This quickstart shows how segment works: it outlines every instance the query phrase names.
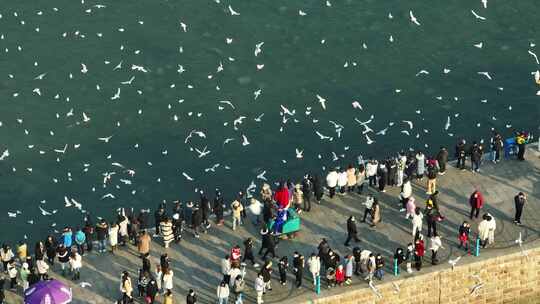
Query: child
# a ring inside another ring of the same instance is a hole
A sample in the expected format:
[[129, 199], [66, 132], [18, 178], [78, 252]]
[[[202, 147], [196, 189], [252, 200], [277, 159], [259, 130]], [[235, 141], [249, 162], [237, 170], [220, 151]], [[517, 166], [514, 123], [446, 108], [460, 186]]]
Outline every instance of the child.
[[375, 277], [376, 277], [380, 280], [384, 279], [383, 278], [384, 272], [383, 267], [384, 269], [384, 259], [383, 259], [381, 254], [377, 254], [375, 261], [376, 266]]
[[328, 288], [334, 287], [336, 283], [335, 277], [336, 273], [334, 269], [330, 267], [330, 268], [327, 269], [326, 280], [327, 278]]
[[345, 276], [344, 272], [343, 265], [340, 264], [337, 268], [335, 273], [335, 277], [336, 283], [337, 284], [340, 286], [342, 286], [345, 280]]
[[459, 228], [458, 234], [459, 244], [458, 248], [459, 248], [463, 247], [467, 252], [469, 248], [468, 244], [469, 242], [470, 228], [470, 224], [466, 221], [464, 221], [462, 225]]

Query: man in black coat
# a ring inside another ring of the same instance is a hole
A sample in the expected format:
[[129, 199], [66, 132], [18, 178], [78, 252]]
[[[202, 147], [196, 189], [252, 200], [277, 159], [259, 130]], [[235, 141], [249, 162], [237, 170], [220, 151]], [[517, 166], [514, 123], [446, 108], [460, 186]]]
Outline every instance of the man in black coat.
[[324, 188], [321, 180], [319, 176], [317, 175], [311, 177], [311, 180], [313, 184], [313, 190], [315, 197], [317, 203], [320, 204], [321, 199], [324, 193]]
[[165, 215], [165, 209], [164, 209], [162, 204], [160, 204], [154, 214], [155, 224], [155, 234], [158, 235], [160, 234], [160, 224]]
[[307, 174], [306, 173], [302, 182], [302, 189], [304, 201], [304, 205], [303, 207], [304, 211], [309, 212], [311, 208], [311, 200], [313, 192], [313, 184], [309, 175]]
[[480, 146], [475, 142], [473, 142], [473, 144], [470, 150], [471, 166], [471, 170], [474, 172], [479, 172], [480, 168], [480, 164], [482, 156], [482, 150]]
[[293, 261], [293, 271], [295, 275], [295, 280], [297, 289], [298, 288], [300, 288], [302, 284], [302, 280], [304, 267], [304, 259], [303, 255], [299, 254], [298, 252], [294, 252]]
[[466, 149], [466, 143], [464, 139], [462, 139], [457, 143], [456, 148], [455, 154], [457, 159], [457, 167], [462, 170], [465, 170]]
[[360, 241], [357, 235], [357, 230], [356, 221], [354, 216], [350, 216], [348, 220], [347, 221], [347, 233], [348, 235], [346, 240], [344, 244], [347, 248], [349, 245], [349, 243], [352, 238], [355, 242], [359, 242]]
[[441, 147], [436, 157], [440, 169], [439, 172], [440, 175], [444, 175], [446, 170], [446, 165], [448, 161], [448, 152], [445, 147]]
[[200, 190], [200, 206], [202, 214], [202, 223], [206, 229], [210, 228], [210, 223], [208, 220], [210, 213], [211, 208], [210, 203], [210, 202], [204, 193], [204, 191]]
[[264, 261], [269, 253], [272, 255], [272, 259], [276, 257], [275, 250], [275, 242], [273, 237], [269, 232], [267, 228], [263, 228], [261, 231], [262, 239], [262, 243], [261, 248], [259, 252], [259, 255], [261, 255], [263, 251], [263, 249], [266, 249], [266, 251], [262, 257]]
[[192, 227], [194, 235], [197, 238], [199, 238], [198, 230], [201, 225], [202, 221], [202, 213], [199, 206], [197, 205], [196, 204], [193, 208], [192, 221]]
[[216, 216], [216, 221], [218, 226], [219, 226], [223, 225], [224, 221], [224, 219], [223, 215], [224, 209], [223, 204], [224, 206], [224, 200], [220, 190], [216, 189], [213, 208], [214, 206], [214, 212]]
[[519, 192], [514, 198], [515, 203], [515, 207], [516, 211], [515, 216], [514, 223], [518, 225], [521, 225], [521, 217], [524, 205], [525, 205], [527, 199], [525, 194], [523, 192]]

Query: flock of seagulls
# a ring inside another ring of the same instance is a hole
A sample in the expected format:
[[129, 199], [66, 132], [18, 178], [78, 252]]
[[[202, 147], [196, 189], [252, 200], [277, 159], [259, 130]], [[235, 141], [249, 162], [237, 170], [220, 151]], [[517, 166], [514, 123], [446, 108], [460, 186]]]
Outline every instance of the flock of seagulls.
[[[76, 183], [85, 190], [67, 195], [56, 193], [57, 199], [35, 197], [38, 203], [8, 207], [2, 210], [10, 218], [28, 217], [27, 222], [40, 223], [32, 214], [40, 214], [45, 219], [61, 216], [63, 209], [78, 212], [97, 211], [96, 207], [78, 202], [102, 201], [127, 200], [160, 183], [181, 183], [190, 187], [200, 187], [207, 182], [233, 174], [245, 176], [245, 170], [253, 173], [246, 178], [252, 191], [255, 180], [268, 181], [280, 174], [261, 167], [266, 162], [299, 162], [315, 158], [321, 165], [343, 161], [359, 152], [349, 146], [352, 138], [361, 146], [385, 144], [385, 136], [397, 136], [417, 140], [427, 148], [428, 144], [420, 141], [427, 135], [438, 132], [453, 138], [454, 126], [462, 123], [460, 113], [447, 113], [430, 129], [423, 127], [424, 109], [389, 117], [376, 115], [378, 101], [368, 100], [361, 91], [349, 98], [342, 98], [325, 89], [306, 90], [304, 99], [291, 101], [286, 92], [277, 92], [272, 86], [257, 79], [257, 75], [263, 75], [282, 58], [273, 58], [282, 45], [278, 40], [263, 36], [245, 37], [229, 31], [225, 23], [219, 34], [219, 43], [211, 50], [199, 49], [200, 35], [205, 32], [205, 24], [197, 24], [191, 16], [181, 12], [169, 24], [169, 37], [178, 41], [168, 52], [172, 61], [165, 67], [152, 63], [152, 49], [134, 39], [148, 27], [159, 26], [144, 21], [145, 12], [124, 23], [99, 30], [76, 24], [46, 28], [44, 18], [61, 18], [60, 12], [72, 10], [90, 18], [97, 14], [112, 14], [110, 9], [120, 4], [88, 4], [83, 0], [66, 8], [48, 8], [36, 12], [6, 11], [0, 16], [0, 23], [15, 24], [20, 27], [1, 27], [0, 38], [3, 46], [0, 55], [20, 65], [31, 65], [30, 76], [4, 66], [5, 85], [9, 93], [6, 102], [24, 105], [24, 110], [12, 117], [0, 114], [0, 131], [9, 138], [0, 147], [0, 165], [29, 183], [32, 176], [47, 176], [47, 180], [40, 180], [36, 185], [47, 191], [52, 184], [68, 190]], [[61, 69], [45, 62], [37, 51], [35, 58], [17, 57], [29, 48], [15, 31], [22, 31], [31, 26], [38, 40], [45, 34], [68, 47], [48, 50], [61, 56], [72, 46], [88, 41], [97, 46], [96, 51], [89, 49], [79, 58], [71, 58]], [[380, 18], [403, 25], [411, 24], [411, 30], [429, 32], [431, 24], [440, 22], [418, 9], [408, 8], [403, 13], [389, 12]], [[443, 77], [461, 68], [443, 62], [438, 71], [419, 65], [410, 76], [420, 86], [430, 77]], [[481, 6], [471, 4], [463, 9], [463, 15], [485, 25], [491, 21], [487, 0], [481, 0]], [[239, 22], [254, 13], [213, 0], [223, 19]], [[484, 81], [495, 83], [499, 91], [505, 90], [497, 81], [501, 78], [487, 67], [481, 71], [465, 71]], [[207, 71], [186, 58], [210, 50], [215, 57]], [[292, 143], [286, 156], [270, 150], [266, 145], [274, 137]], [[530, 43], [526, 52], [530, 55], [534, 80], [540, 85], [539, 61], [534, 49], [535, 43]], [[386, 46], [398, 47], [402, 42], [399, 32], [384, 34]], [[434, 95], [433, 103], [450, 104], [461, 101], [462, 97]], [[337, 66], [345, 72], [362, 66], [348, 57]], [[286, 18], [314, 18], [317, 14], [306, 7]], [[463, 41], [463, 45], [483, 51], [491, 46], [485, 41]], [[333, 39], [327, 34], [316, 38], [321, 52], [325, 51]], [[156, 87], [154, 79], [159, 79], [170, 68], [174, 76], [162, 87]], [[35, 128], [32, 118], [38, 107], [48, 116]], [[240, 62], [252, 65], [247, 77], [236, 77]], [[408, 90], [405, 86], [389, 89], [396, 97], [396, 104]], [[350, 52], [378, 50], [368, 41], [362, 41], [358, 49]], [[322, 7], [331, 11], [339, 8], [339, 4], [324, 0]], [[108, 51], [112, 46], [101, 44], [107, 36], [114, 49], [105, 54], [97, 51], [101, 46]], [[243, 92], [223, 79], [230, 79], [247, 86]], [[174, 179], [161, 172], [165, 166], [172, 168]], [[291, 137], [289, 131], [303, 130], [303, 137]], [[187, 93], [198, 89], [199, 97], [196, 101]], [[252, 151], [267, 152], [253, 161]], [[309, 146], [325, 145], [315, 153]], [[488, 98], [481, 98], [480, 103], [488, 103]], [[80, 92], [74, 93], [66, 88], [75, 88]], [[292, 30], [302, 35], [302, 28]], [[234, 48], [247, 50], [238, 54]], [[154, 91], [167, 92], [156, 96]], [[279, 75], [269, 75], [281, 81]]]

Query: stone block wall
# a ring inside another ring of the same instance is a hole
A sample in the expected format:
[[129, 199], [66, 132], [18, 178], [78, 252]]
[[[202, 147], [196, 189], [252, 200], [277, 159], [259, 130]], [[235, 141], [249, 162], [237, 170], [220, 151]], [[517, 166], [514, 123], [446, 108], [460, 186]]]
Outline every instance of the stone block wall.
[[[452, 270], [449, 264], [437, 266], [434, 271], [423, 274], [416, 274], [412, 276], [404, 275], [391, 281], [388, 273], [383, 282], [375, 281], [375, 285], [382, 297], [378, 297], [370, 288], [363, 284], [359, 287], [355, 286], [338, 288], [334, 292], [340, 293], [319, 298], [314, 298], [306, 303], [325, 304], [351, 304], [355, 303], [370, 304], [407, 304], [411, 303], [426, 304], [499, 304], [514, 303], [525, 304], [540, 303], [540, 246], [526, 251], [527, 257], [520, 252], [487, 258], [467, 264], [458, 265]], [[476, 292], [472, 291], [475, 286], [481, 286]]]

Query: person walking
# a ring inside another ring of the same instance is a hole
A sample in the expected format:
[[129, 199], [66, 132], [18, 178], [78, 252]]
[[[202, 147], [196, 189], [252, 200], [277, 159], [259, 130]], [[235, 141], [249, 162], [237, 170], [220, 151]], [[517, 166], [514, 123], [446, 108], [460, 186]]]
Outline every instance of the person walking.
[[269, 253], [272, 255], [272, 259], [276, 257], [275, 248], [275, 242], [273, 237], [269, 232], [267, 228], [263, 228], [261, 231], [262, 239], [262, 243], [261, 248], [259, 252], [259, 255], [261, 255], [264, 248], [266, 251], [262, 257], [264, 261]]
[[374, 199], [374, 201], [371, 210], [372, 218], [372, 222], [371, 227], [375, 227], [377, 224], [381, 222], [381, 218], [380, 205], [377, 199]]
[[230, 292], [228, 283], [224, 281], [222, 281], [219, 285], [217, 289], [217, 292], [218, 304], [227, 304]]
[[523, 208], [527, 201], [527, 197], [526, 196], [523, 192], [519, 192], [514, 198], [515, 206], [515, 214], [514, 223], [518, 225], [521, 225], [521, 219]]
[[470, 219], [473, 219], [473, 214], [477, 219], [479, 216], [480, 210], [482, 209], [484, 202], [483, 196], [481, 192], [479, 190], [475, 190], [471, 195], [469, 199], [469, 203], [471, 208], [470, 215]]
[[416, 210], [415, 200], [414, 197], [410, 196], [407, 200], [406, 206], [406, 213], [405, 217], [406, 219], [413, 218]]
[[375, 200], [372, 195], [368, 194], [363, 204], [365, 207], [363, 218], [361, 221], [362, 223], [366, 222], [366, 221], [368, 214], [371, 216], [372, 216], [372, 211], [374, 200]]
[[244, 246], [244, 253], [242, 259], [242, 263], [244, 263], [248, 260], [251, 261], [252, 265], [256, 268], [259, 267], [259, 264], [255, 262], [255, 260], [253, 252], [253, 241], [251, 237], [249, 237], [243, 242]]
[[296, 288], [301, 288], [302, 284], [304, 265], [305, 267], [304, 256], [297, 252], [295, 252], [293, 256], [293, 271], [295, 275], [295, 284]]
[[435, 234], [437, 234], [437, 221], [438, 215], [437, 211], [429, 201], [428, 202], [424, 211], [424, 217], [426, 218], [427, 226], [427, 236], [430, 237]]
[[243, 295], [245, 287], [245, 282], [242, 276], [240, 275], [238, 276], [237, 276], [233, 284], [233, 292], [235, 296], [235, 304], [242, 304], [243, 302]]
[[446, 172], [446, 167], [448, 160], [448, 152], [446, 148], [441, 146], [439, 151], [436, 157], [438, 163], [439, 169], [439, 175], [444, 175]]
[[354, 216], [350, 216], [348, 220], [347, 221], [347, 238], [344, 244], [346, 246], [344, 247], [349, 247], [349, 243], [351, 240], [351, 239], [355, 241], [353, 242], [359, 242], [360, 240], [357, 235], [357, 230], [356, 221]]
[[339, 175], [335, 168], [333, 169], [327, 174], [326, 179], [327, 186], [329, 190], [329, 197], [332, 199], [334, 197], [338, 183]]
[[193, 289], [189, 289], [188, 293], [186, 297], [186, 304], [197, 304], [197, 300], [198, 300], [197, 296], [194, 290]]

